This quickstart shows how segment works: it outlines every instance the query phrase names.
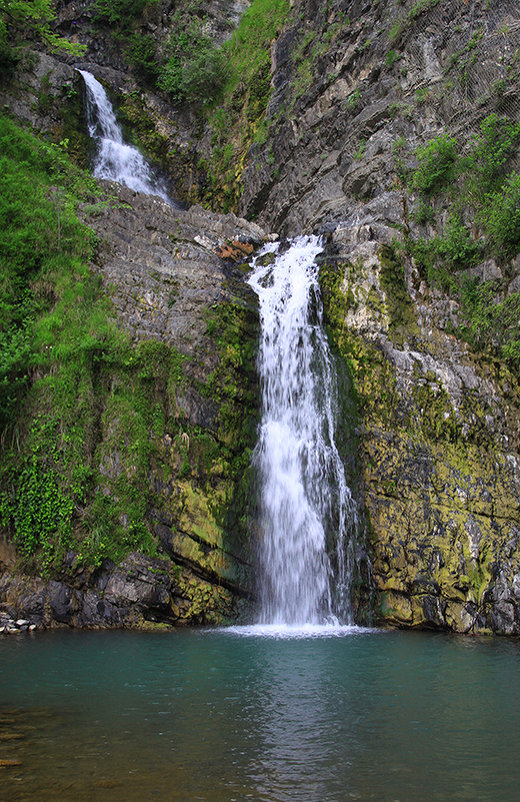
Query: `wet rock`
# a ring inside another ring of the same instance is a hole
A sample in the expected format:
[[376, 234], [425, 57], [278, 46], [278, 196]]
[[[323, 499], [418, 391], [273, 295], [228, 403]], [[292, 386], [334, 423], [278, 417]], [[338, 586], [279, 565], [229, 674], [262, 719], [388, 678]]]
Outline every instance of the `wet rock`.
[[520, 493], [520, 396], [500, 374], [484, 368], [468, 347], [443, 331], [442, 293], [414, 293], [414, 274], [405, 270], [396, 274], [371, 226], [357, 218], [335, 227], [321, 257], [326, 314], [330, 276], [339, 276], [333, 310], [342, 309], [342, 318], [333, 334], [344, 350], [355, 377], [361, 424], [358, 469], [363, 477], [365, 510], [370, 523], [370, 552], [380, 621], [403, 627], [442, 628], [463, 632], [489, 631], [520, 635], [518, 508]]
[[73, 612], [73, 592], [71, 588], [59, 582], [53, 580], [49, 583], [48, 594], [48, 598], [52, 616], [57, 621], [63, 623], [70, 623]]

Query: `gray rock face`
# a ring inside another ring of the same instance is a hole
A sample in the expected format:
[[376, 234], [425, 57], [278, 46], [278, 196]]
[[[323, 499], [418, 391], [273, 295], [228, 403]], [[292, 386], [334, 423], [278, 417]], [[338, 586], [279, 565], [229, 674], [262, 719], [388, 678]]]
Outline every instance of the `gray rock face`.
[[[289, 24], [273, 47], [272, 96], [266, 115], [272, 122], [266, 144], [253, 146], [243, 176], [243, 191], [238, 212], [247, 217], [255, 212], [260, 223], [289, 236], [330, 221], [341, 222], [357, 212], [363, 214], [366, 203], [391, 194], [400, 208], [399, 226], [415, 225], [402, 207], [400, 162], [408, 162], [417, 147], [443, 132], [466, 138], [469, 132], [478, 132], [481, 120], [492, 111], [519, 120], [518, 97], [510, 80], [514, 70], [509, 59], [519, 44], [517, 5], [509, 0], [488, 8], [485, 3], [470, 2], [471, 13], [465, 3], [443, 2], [424, 7], [388, 0], [374, 4], [351, 1], [346, 4], [335, 2], [325, 7], [306, 0], [298, 3], [293, 25]], [[373, 210], [372, 223], [383, 222], [385, 203]]]
[[48, 132], [62, 121], [56, 106], [63, 102], [66, 95], [73, 91], [78, 84], [78, 77], [71, 65], [58, 60], [49, 54], [36, 52], [28, 54], [27, 59], [34, 63], [24, 70], [20, 70], [11, 82], [0, 87], [0, 103], [4, 109], [37, 130]]
[[[417, 289], [412, 264], [403, 266], [388, 247], [388, 239], [379, 225], [358, 224], [350, 217], [350, 225], [343, 223], [327, 235], [328, 243], [322, 257], [322, 285], [332, 338], [348, 362], [357, 390], [359, 424], [358, 469], [363, 479], [360, 497], [369, 525], [369, 546], [378, 620], [400, 626], [442, 628], [464, 632], [520, 633], [520, 600], [518, 596], [520, 569], [519, 513], [520, 483], [520, 397], [516, 381], [503, 364], [478, 360], [467, 345], [443, 330], [448, 299], [436, 290]], [[329, 294], [336, 281], [336, 294]]]
[[103, 279], [108, 288], [119, 320], [138, 338], [155, 338], [174, 345], [188, 356], [199, 355], [206, 328], [205, 312], [214, 304], [233, 300], [256, 309], [256, 297], [243, 280], [243, 274], [234, 269], [232, 260], [227, 261], [219, 256], [231, 245], [239, 261], [248, 259], [246, 254], [266, 240], [266, 234], [259, 226], [232, 215], [218, 215], [193, 206], [187, 211], [174, 209], [160, 199], [139, 194], [118, 185], [105, 182], [110, 194], [117, 202], [95, 210], [95, 214], [88, 217], [88, 223], [101, 237], [100, 255]]
[[[153, 559], [134, 553], [117, 567], [108, 562], [87, 578], [88, 582], [79, 580], [79, 587], [53, 580], [48, 582], [6, 572], [0, 578], [0, 632], [10, 633], [65, 625], [84, 628], [143, 627], [159, 624], [173, 625], [191, 623], [196, 624], [220, 619], [222, 615], [230, 615], [234, 605], [231, 595], [214, 589], [210, 584], [199, 583], [198, 591], [203, 590], [203, 600], [194, 601], [193, 582], [189, 571], [175, 570], [170, 561]], [[24, 619], [14, 620], [19, 610], [26, 612]]]

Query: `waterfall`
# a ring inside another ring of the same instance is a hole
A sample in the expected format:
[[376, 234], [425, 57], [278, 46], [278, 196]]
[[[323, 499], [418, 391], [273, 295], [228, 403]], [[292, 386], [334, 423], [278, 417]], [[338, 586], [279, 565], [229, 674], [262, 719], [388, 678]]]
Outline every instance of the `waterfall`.
[[151, 168], [142, 155], [135, 147], [124, 143], [121, 128], [116, 119], [112, 106], [102, 85], [88, 71], [78, 70], [85, 82], [87, 101], [87, 120], [89, 133], [96, 143], [96, 152], [93, 171], [94, 176], [114, 181], [141, 193], [156, 195], [173, 205], [162, 182], [154, 176]]
[[290, 625], [353, 622], [350, 592], [352, 568], [352, 532], [357, 528], [357, 508], [345, 479], [344, 468], [334, 440], [337, 405], [337, 387], [329, 348], [322, 324], [322, 311], [315, 258], [323, 249], [317, 237], [300, 237], [293, 241], [288, 250], [279, 253], [279, 245], [266, 245], [255, 261], [250, 283], [260, 298], [261, 340], [258, 362], [262, 388], [262, 420], [254, 460], [260, 483], [260, 541], [261, 623]]

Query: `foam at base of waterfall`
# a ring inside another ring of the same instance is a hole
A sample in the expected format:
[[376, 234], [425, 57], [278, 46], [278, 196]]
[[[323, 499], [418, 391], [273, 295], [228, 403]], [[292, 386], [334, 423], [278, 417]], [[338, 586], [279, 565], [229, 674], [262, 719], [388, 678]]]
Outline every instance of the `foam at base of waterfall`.
[[333, 638], [364, 635], [368, 634], [372, 635], [379, 630], [351, 625], [343, 625], [339, 624], [318, 624], [290, 625], [262, 624], [226, 627], [217, 629], [219, 633], [251, 638], [294, 639]]

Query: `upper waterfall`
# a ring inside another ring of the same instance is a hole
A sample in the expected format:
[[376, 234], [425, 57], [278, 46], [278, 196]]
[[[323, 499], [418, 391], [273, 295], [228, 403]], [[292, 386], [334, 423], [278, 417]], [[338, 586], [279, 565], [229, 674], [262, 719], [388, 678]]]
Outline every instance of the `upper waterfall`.
[[340, 618], [345, 624], [352, 621], [350, 590], [352, 568], [351, 549], [348, 532], [357, 526], [357, 508], [346, 482], [344, 470], [334, 439], [337, 408], [335, 375], [322, 322], [322, 312], [315, 260], [323, 248], [317, 237], [300, 237], [293, 241], [288, 250], [278, 253], [278, 245], [267, 245], [257, 258], [249, 282], [259, 296], [262, 335], [258, 362], [262, 386], [263, 413], [255, 460], [260, 482], [261, 543], [260, 550], [262, 597], [261, 623], [284, 624], [326, 623]]
[[121, 127], [117, 122], [112, 106], [103, 87], [89, 71], [78, 70], [85, 82], [87, 98], [87, 119], [90, 136], [95, 140], [97, 147], [93, 171], [96, 177], [114, 181], [141, 193], [156, 195], [173, 205], [161, 180], [154, 176], [151, 168], [142, 155], [135, 147], [124, 143]]

